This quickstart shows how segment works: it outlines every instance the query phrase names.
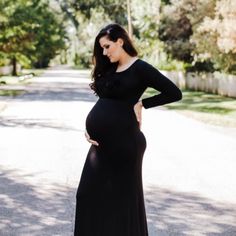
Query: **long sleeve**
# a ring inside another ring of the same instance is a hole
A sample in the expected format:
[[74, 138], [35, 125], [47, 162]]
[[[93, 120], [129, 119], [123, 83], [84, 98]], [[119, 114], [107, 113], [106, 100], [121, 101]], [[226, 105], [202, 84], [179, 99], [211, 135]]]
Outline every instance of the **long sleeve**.
[[151, 65], [145, 62], [143, 62], [143, 66], [141, 71], [140, 69], [140, 76], [142, 77], [142, 81], [145, 87], [150, 87], [155, 89], [160, 92], [159, 94], [146, 98], [142, 99], [142, 103], [144, 108], [149, 108], [162, 105], [180, 100], [182, 99], [182, 93], [180, 89], [170, 80]]

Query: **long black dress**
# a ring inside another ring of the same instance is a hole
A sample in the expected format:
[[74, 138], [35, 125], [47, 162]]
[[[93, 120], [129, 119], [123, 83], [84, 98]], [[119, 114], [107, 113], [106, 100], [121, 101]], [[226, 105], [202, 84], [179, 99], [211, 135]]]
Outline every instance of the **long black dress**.
[[141, 59], [137, 59], [129, 68], [121, 72], [115, 72], [111, 73], [97, 83], [97, 92], [99, 99], [89, 113], [86, 120], [86, 129], [91, 138], [98, 142], [99, 146], [91, 145], [86, 160], [81, 177], [77, 193], [75, 225], [74, 236], [147, 236], [148, 232], [144, 201], [142, 181], [142, 160], [146, 145], [146, 141], [144, 136], [140, 129], [133, 109], [134, 105], [140, 98], [147, 87], [151, 87], [161, 92], [157, 95], [142, 100], [144, 108], [148, 108], [180, 100], [182, 95], [180, 90], [168, 79], [152, 66]]

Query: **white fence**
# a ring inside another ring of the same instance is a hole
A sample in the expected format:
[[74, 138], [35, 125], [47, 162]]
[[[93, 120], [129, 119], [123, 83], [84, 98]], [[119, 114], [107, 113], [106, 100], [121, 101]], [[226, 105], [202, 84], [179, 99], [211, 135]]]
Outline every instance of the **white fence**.
[[221, 95], [231, 97], [235, 97], [236, 99], [236, 76], [232, 75], [228, 75], [221, 73], [217, 72], [213, 73], [187, 73], [175, 71], [161, 71], [161, 72], [173, 81], [176, 85], [182, 89], [188, 89], [207, 92]]

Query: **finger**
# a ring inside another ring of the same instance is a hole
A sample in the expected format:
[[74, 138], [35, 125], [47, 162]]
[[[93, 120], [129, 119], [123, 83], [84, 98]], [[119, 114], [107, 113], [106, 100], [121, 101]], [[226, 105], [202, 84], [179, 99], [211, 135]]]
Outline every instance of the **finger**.
[[137, 121], [139, 121], [139, 115], [138, 111], [134, 110]]
[[140, 123], [142, 120], [142, 112], [140, 110], [139, 119]]
[[99, 145], [97, 141], [90, 139], [88, 139], [89, 142], [94, 145], [98, 146]]
[[100, 145], [97, 143], [99, 142], [93, 141], [95, 140], [90, 140], [91, 144], [92, 144], [96, 146]]
[[141, 129], [142, 123], [140, 120], [139, 125], [140, 130]]
[[85, 137], [88, 139], [90, 139], [90, 137], [88, 133], [86, 131], [85, 133]]
[[139, 118], [141, 122], [142, 119], [142, 110], [140, 110], [140, 113]]
[[140, 120], [141, 119], [141, 115], [142, 111], [141, 109], [135, 109], [135, 113], [137, 117], [137, 120]]
[[142, 117], [140, 110], [137, 116], [137, 118], [138, 122], [140, 122], [142, 118]]

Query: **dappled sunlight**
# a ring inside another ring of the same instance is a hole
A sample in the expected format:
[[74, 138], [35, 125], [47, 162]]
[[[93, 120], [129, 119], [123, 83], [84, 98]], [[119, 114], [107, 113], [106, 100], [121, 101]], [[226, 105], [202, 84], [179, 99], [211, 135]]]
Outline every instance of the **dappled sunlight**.
[[150, 186], [145, 188], [145, 195], [148, 221], [150, 231], [157, 234], [152, 235], [192, 235], [235, 235], [236, 231], [236, 204], [228, 204], [201, 197], [201, 196], [195, 193], [190, 193], [178, 192], [174, 190], [161, 188], [154, 186]]
[[[0, 235], [12, 235], [12, 231], [16, 233], [14, 235], [31, 236], [42, 235], [43, 231], [48, 233], [43, 235], [72, 235], [73, 225], [75, 194], [76, 189], [66, 185], [55, 183], [48, 184], [43, 182], [39, 185], [33, 184], [26, 179], [30, 178], [34, 178], [34, 175], [26, 176], [18, 170], [1, 168], [0, 180], [1, 184], [0, 189], [0, 204], [1, 212]], [[44, 185], [48, 185], [45, 189]]]
[[[24, 236], [41, 236], [43, 231], [45, 236], [60, 235], [71, 236], [73, 231], [73, 225], [75, 202], [76, 188], [72, 187], [67, 184], [52, 183], [42, 179], [40, 183], [32, 183], [31, 179], [36, 178], [35, 174], [26, 174], [22, 171], [15, 169], [7, 169], [1, 165], [0, 183], [1, 181], [0, 192], [0, 204], [1, 212], [0, 235], [10, 235], [13, 231], [15, 235]], [[145, 189], [145, 196], [149, 233], [152, 236], [160, 235], [164, 236], [175, 235], [173, 236], [190, 235], [235, 235], [236, 229], [236, 205], [219, 202], [210, 199], [204, 198], [195, 193], [186, 193], [164, 188], [160, 188], [156, 186], [147, 186]]]

